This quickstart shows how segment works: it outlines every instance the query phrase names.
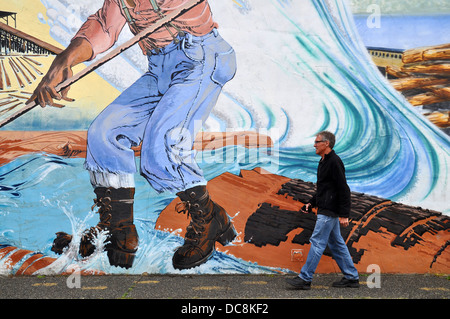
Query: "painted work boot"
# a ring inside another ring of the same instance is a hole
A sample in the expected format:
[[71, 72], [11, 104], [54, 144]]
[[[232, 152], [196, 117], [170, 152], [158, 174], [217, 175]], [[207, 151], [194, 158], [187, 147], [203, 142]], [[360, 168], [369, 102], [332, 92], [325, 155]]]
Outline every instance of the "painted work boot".
[[208, 192], [205, 186], [199, 186], [177, 193], [182, 202], [178, 204], [176, 209], [178, 213], [186, 213], [191, 217], [191, 221], [186, 230], [184, 245], [178, 248], [175, 252], [172, 260], [174, 269], [188, 269], [202, 264], [208, 260], [215, 250], [215, 245], [216, 241], [225, 246], [233, 240], [237, 234], [235, 229], [229, 217], [223, 208], [211, 200]]
[[[125, 268], [129, 268], [132, 266], [138, 246], [138, 235], [133, 220], [134, 188], [118, 188], [120, 189], [101, 187], [97, 187], [94, 191], [97, 196], [92, 207], [98, 206], [99, 222], [96, 226], [90, 228], [84, 231], [80, 242], [79, 251], [80, 255], [84, 257], [90, 256], [95, 250], [95, 246], [93, 242], [94, 237], [101, 231], [108, 230], [107, 239], [108, 243], [105, 248], [111, 265]], [[63, 249], [69, 245], [73, 236], [63, 232], [58, 232], [51, 250], [59, 254], [63, 253]]]

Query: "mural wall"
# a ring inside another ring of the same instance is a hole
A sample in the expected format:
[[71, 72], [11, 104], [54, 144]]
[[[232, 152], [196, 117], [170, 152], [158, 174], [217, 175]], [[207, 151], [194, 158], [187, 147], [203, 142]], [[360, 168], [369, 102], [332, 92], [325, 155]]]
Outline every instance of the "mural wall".
[[[205, 97], [221, 89], [211, 113], [192, 121], [186, 132], [174, 123], [175, 135], [158, 137], [183, 112], [181, 107], [159, 115], [161, 119], [147, 136], [155, 137], [153, 145], [138, 139], [116, 137], [118, 149], [125, 150], [137, 169], [126, 173], [134, 180], [133, 193], [112, 193], [91, 184], [102, 184], [85, 169], [85, 162], [95, 151], [87, 145], [87, 130], [101, 112], [148, 71], [149, 63], [138, 43], [72, 85], [68, 95], [73, 101], [55, 100], [55, 106], [37, 107], [20, 114], [58, 54], [67, 47], [84, 22], [103, 5], [103, 1], [27, 0], [1, 5], [0, 68], [0, 165], [0, 274], [61, 274], [80, 269], [86, 274], [195, 273], [261, 273], [298, 272], [306, 259], [316, 215], [300, 211], [314, 192], [318, 160], [313, 145], [315, 134], [323, 130], [334, 132], [337, 139], [335, 150], [343, 160], [352, 196], [351, 225], [341, 230], [358, 270], [365, 273], [370, 265], [378, 265], [383, 272], [408, 273], [450, 273], [449, 194], [450, 144], [449, 37], [450, 6], [437, 1], [313, 0], [208, 0], [220, 36], [230, 45], [215, 56], [229, 56], [222, 71], [211, 74], [215, 87], [206, 89]], [[218, 242], [199, 253], [180, 251], [186, 237], [194, 242], [202, 218], [193, 206], [186, 207], [193, 185], [172, 189], [154, 181], [152, 168], [161, 163], [166, 150], [175, 163], [164, 171], [188, 169], [181, 175], [184, 182], [191, 175], [204, 175], [208, 197], [194, 199], [202, 208], [211, 207], [221, 216], [217, 225], [207, 226]], [[194, 37], [173, 44], [175, 49], [197, 63], [203, 55], [188, 46], [198, 41]], [[125, 4], [133, 15], [141, 8], [144, 14], [155, 15], [149, 3], [127, 0]], [[326, 251], [317, 272], [339, 272], [337, 265]], [[111, 51], [126, 44], [134, 35], [126, 24]], [[74, 75], [105, 57], [106, 52], [73, 68]], [[154, 102], [142, 89], [132, 89], [150, 110]], [[172, 97], [178, 107], [189, 98], [187, 91]], [[120, 236], [102, 226], [119, 223]], [[145, 175], [140, 168], [143, 162], [152, 164]], [[103, 154], [111, 162], [117, 161], [115, 156]], [[117, 217], [112, 211], [128, 211]], [[170, 89], [160, 86], [161, 95]], [[179, 83], [186, 86], [191, 82], [185, 79]], [[122, 114], [117, 117], [124, 121], [128, 118]], [[108, 118], [100, 127], [111, 124]], [[171, 1], [179, 5], [189, 1]]]

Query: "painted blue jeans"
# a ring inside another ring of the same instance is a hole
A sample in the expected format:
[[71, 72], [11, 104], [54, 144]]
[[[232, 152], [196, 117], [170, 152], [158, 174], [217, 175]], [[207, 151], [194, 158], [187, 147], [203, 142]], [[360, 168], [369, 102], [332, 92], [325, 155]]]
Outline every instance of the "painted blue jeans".
[[134, 175], [137, 170], [134, 152], [131, 147], [141, 145], [140, 172], [158, 193], [167, 190], [174, 191], [183, 190], [194, 186], [206, 184], [203, 173], [195, 161], [194, 141], [197, 133], [215, 105], [223, 85], [234, 77], [236, 70], [236, 61], [234, 49], [218, 34], [217, 29], [206, 35], [199, 37], [187, 34], [177, 43], [173, 42], [165, 47], [158, 53], [154, 52], [148, 56], [149, 70], [102, 111], [88, 129], [87, 152], [85, 168], [90, 171], [91, 182], [94, 186], [115, 187], [134, 187]]
[[307, 258], [306, 262], [302, 268], [299, 277], [304, 280], [310, 282], [317, 267], [324, 251], [328, 245], [332, 253], [333, 258], [338, 265], [345, 278], [352, 280], [360, 279], [358, 273], [354, 265], [350, 254], [340, 232], [339, 218], [318, 214], [317, 219], [313, 233], [310, 239], [311, 246]]

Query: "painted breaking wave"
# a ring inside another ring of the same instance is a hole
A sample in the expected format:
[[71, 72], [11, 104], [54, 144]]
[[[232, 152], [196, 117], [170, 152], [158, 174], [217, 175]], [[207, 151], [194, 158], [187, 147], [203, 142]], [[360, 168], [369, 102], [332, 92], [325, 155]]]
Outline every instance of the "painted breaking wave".
[[[238, 62], [238, 71], [234, 79], [227, 84], [204, 128], [209, 131], [242, 130], [262, 130], [270, 135], [280, 149], [280, 165], [277, 172], [315, 182], [316, 157], [312, 145], [315, 132], [326, 129], [336, 133], [338, 141], [336, 149], [346, 164], [349, 183], [353, 190], [389, 198], [406, 203], [449, 212], [449, 208], [445, 201], [449, 183], [450, 139], [415, 110], [378, 72], [357, 32], [351, 11], [346, 1], [338, 0], [259, 0], [223, 1], [211, 0], [210, 4], [222, 35], [236, 50]], [[101, 6], [102, 0], [70, 3], [70, 13], [64, 0], [41, 0], [47, 8], [47, 14], [52, 36], [64, 45], [94, 8]], [[146, 68], [145, 59], [136, 46], [100, 69], [101, 76], [119, 89], [127, 88]], [[119, 43], [126, 40], [129, 30], [125, 27]], [[115, 72], [108, 73], [108, 68]]]
[[[313, 1], [314, 5], [328, 33], [328, 37], [322, 36], [318, 40], [300, 32], [295, 36], [299, 46], [296, 56], [297, 61], [304, 61], [303, 65], [311, 66], [311, 58], [317, 59], [327, 65], [326, 72], [314, 72], [314, 79], [323, 89], [324, 95], [331, 99], [323, 101], [324, 119], [322, 128], [336, 132], [338, 142], [335, 148], [345, 162], [351, 189], [401, 201], [414, 205], [420, 205], [448, 212], [449, 208], [446, 202], [448, 187], [448, 169], [450, 162], [450, 138], [427, 121], [406, 102], [404, 98], [395, 91], [380, 74], [373, 64], [357, 34], [350, 12], [343, 1], [327, 1], [330, 11], [324, 1]], [[333, 43], [336, 47], [332, 49], [326, 43]], [[283, 12], [289, 20], [288, 10]], [[295, 69], [295, 65], [291, 63], [291, 68]]]

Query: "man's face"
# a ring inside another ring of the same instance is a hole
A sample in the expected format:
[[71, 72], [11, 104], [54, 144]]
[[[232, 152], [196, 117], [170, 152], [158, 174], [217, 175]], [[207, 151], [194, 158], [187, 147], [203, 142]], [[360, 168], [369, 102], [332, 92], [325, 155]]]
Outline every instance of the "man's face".
[[315, 140], [314, 145], [314, 146], [316, 150], [316, 154], [322, 156], [324, 155], [328, 147], [329, 143], [328, 141], [325, 141], [321, 135], [318, 135]]

